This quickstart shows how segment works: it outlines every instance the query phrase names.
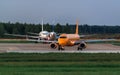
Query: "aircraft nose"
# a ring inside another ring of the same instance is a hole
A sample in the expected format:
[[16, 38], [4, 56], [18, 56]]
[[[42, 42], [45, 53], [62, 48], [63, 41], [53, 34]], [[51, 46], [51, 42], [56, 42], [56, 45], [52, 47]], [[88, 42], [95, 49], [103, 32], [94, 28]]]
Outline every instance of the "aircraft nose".
[[67, 40], [65, 39], [63, 39], [59, 38], [58, 41], [59, 45], [66, 45]]

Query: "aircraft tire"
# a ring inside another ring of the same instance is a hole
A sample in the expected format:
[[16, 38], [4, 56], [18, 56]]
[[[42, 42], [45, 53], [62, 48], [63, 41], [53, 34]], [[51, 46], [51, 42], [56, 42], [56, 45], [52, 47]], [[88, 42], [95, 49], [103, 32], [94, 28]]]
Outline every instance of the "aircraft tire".
[[64, 47], [63, 47], [59, 45], [58, 48], [59, 52], [61, 50], [65, 50]]
[[82, 52], [83, 49], [79, 47], [77, 48], [78, 52], [80, 49]]
[[58, 50], [60, 51], [61, 50], [61, 46], [58, 46]]

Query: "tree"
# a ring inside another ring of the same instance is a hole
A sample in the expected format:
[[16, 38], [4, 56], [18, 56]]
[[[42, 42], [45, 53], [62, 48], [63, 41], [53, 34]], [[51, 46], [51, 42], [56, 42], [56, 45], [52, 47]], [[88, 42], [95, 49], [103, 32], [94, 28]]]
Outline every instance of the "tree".
[[72, 33], [71, 28], [67, 22], [65, 26], [61, 26], [63, 27], [63, 32], [68, 33]]
[[51, 31], [51, 27], [48, 22], [46, 25], [45, 24], [43, 29], [49, 32]]
[[60, 33], [62, 33], [62, 27], [58, 22], [55, 27], [55, 32]]
[[3, 37], [4, 36], [4, 32], [5, 32], [3, 24], [0, 24], [0, 37]]

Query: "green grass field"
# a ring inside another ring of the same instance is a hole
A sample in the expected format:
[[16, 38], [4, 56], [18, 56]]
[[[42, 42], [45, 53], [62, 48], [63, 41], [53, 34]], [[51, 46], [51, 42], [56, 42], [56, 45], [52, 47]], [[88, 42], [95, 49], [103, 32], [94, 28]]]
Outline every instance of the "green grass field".
[[118, 46], [120, 46], [120, 41], [100, 41], [96, 42], [88, 43], [90, 44], [104, 44], [102, 43], [106, 44], [110, 44]]
[[[86, 74], [93, 75], [97, 75], [95, 74], [99, 75], [103, 74], [103, 75], [107, 74], [111, 75], [115, 74], [118, 75], [120, 72], [120, 67], [117, 67], [116, 63], [114, 63], [114, 65], [115, 66], [112, 66], [108, 65], [106, 64], [110, 62], [106, 62], [101, 64], [100, 63], [90, 62], [87, 63], [83, 62], [4, 62], [4, 64], [2, 64], [0, 63], [1, 64], [0, 67], [1, 65], [0, 70], [0, 74], [3, 75], [17, 75], [19, 74], [26, 75], [30, 74], [28, 75], [53, 75], [51, 74], [58, 75], [62, 75], [60, 74], [64, 75], [67, 74], [74, 75], [72, 74], [79, 75], [77, 74], [88, 75]], [[118, 64], [120, 64], [120, 63], [117, 63]], [[101, 65], [103, 64], [104, 64], [105, 65]], [[112, 61], [111, 64], [112, 65]]]
[[65, 74], [74, 75], [116, 75], [120, 74], [120, 54], [93, 54], [85, 53], [87, 54], [81, 53], [54, 53], [38, 54], [30, 53], [26, 54], [18, 53], [2, 53], [4, 54], [0, 54], [0, 75], [34, 75], [67, 75]]

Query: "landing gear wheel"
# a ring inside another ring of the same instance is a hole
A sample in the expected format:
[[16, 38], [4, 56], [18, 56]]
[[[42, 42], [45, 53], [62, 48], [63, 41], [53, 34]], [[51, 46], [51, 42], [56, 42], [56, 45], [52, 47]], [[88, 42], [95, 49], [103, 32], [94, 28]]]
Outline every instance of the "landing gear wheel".
[[64, 47], [61, 47], [61, 50], [65, 50]]
[[84, 49], [80, 48], [81, 51]]
[[58, 48], [59, 52], [61, 49], [59, 45]]
[[81, 50], [82, 52], [83, 48], [78, 47], [77, 49], [78, 51]]
[[77, 49], [79, 52], [79, 47]]
[[59, 50], [64, 50], [64, 47], [60, 46], [58, 46], [58, 50], [61, 51]]

